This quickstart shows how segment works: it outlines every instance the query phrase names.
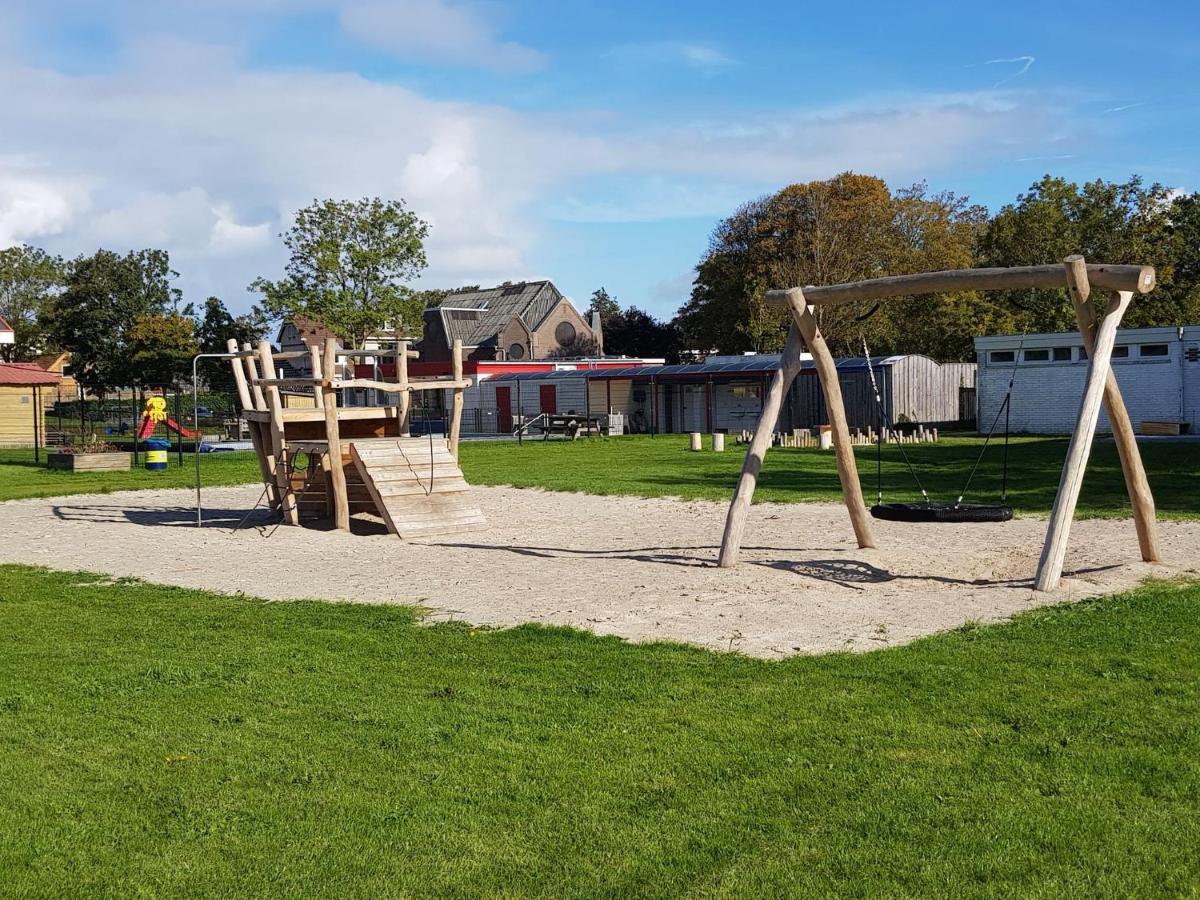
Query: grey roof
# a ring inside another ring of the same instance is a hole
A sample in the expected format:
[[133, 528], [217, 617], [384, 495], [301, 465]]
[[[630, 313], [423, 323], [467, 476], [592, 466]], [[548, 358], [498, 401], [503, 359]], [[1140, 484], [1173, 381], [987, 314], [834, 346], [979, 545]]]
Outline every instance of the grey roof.
[[[781, 354], [759, 354], [737, 358], [734, 362], [727, 357], [715, 362], [669, 365], [648, 365], [594, 369], [563, 369], [547, 372], [515, 373], [492, 377], [489, 382], [531, 381], [552, 378], [581, 377], [591, 379], [644, 379], [683, 380], [710, 376], [734, 378], [770, 374], [778, 368]], [[839, 371], [866, 371], [867, 358], [840, 358], [834, 362]], [[871, 366], [877, 369], [889, 367], [902, 360], [904, 356], [875, 356], [870, 358]], [[804, 369], [812, 369], [811, 362], [806, 361]]]
[[459, 337], [467, 348], [494, 345], [497, 335], [514, 316], [519, 317], [529, 329], [536, 329], [564, 297], [549, 280], [541, 280], [498, 286], [484, 290], [454, 293], [445, 298], [441, 307], [427, 311], [427, 315], [440, 315], [448, 343]]

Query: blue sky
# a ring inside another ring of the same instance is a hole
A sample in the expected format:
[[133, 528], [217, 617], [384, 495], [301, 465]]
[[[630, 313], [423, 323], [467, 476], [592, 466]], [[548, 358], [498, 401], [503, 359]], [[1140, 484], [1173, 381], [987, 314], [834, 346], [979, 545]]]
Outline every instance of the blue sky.
[[715, 222], [740, 202], [788, 184], [852, 170], [880, 175], [896, 186], [922, 180], [997, 208], [1048, 171], [1074, 179], [1144, 177], [1187, 191], [1200, 189], [1200, 12], [1190, 3], [928, 3], [915, 13], [898, 3], [572, 3], [434, 0], [112, 0], [108, 3], [0, 0], [0, 246], [24, 240], [64, 254], [152, 246], [169, 249], [189, 299], [216, 293], [240, 311], [254, 299], [244, 288], [257, 274], [276, 275], [284, 262], [277, 236], [293, 211], [315, 197], [403, 196], [430, 224], [428, 287], [549, 276], [582, 307], [600, 284], [621, 300], [669, 317], [688, 294], [691, 274]]

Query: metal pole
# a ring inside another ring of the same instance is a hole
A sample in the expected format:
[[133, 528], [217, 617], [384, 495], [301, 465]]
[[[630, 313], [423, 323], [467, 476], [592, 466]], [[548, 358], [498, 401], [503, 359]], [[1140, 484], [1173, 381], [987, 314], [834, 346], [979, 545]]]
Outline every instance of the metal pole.
[[39, 434], [39, 388], [35, 385], [31, 386], [32, 392], [34, 423], [33, 424], [35, 465], [40, 463]]
[[[198, 421], [198, 361], [203, 358], [230, 360], [236, 358], [238, 354], [228, 353], [202, 353], [194, 356], [192, 364], [193, 372], [192, 376], [194, 421], [197, 427], [195, 454], [196, 524], [198, 528], [202, 527], [201, 469], [200, 435]], [[178, 407], [178, 393], [177, 395], [177, 409]]]
[[518, 431], [518, 442], [520, 445], [523, 441], [524, 426], [521, 403], [521, 381], [518, 379], [516, 384], [517, 388], [517, 409]]
[[183, 463], [183, 443], [182, 424], [180, 421], [180, 393], [177, 385], [175, 391], [174, 403], [175, 411], [177, 442], [177, 457], [178, 463], [181, 467]]

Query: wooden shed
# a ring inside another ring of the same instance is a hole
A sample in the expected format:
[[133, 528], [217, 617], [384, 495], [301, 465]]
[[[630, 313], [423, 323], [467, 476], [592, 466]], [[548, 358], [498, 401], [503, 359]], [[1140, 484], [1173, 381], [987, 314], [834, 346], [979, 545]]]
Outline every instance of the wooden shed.
[[47, 390], [53, 392], [61, 382], [60, 376], [44, 371], [36, 363], [0, 363], [0, 447], [35, 447], [44, 443], [45, 421], [45, 400], [43, 393]]

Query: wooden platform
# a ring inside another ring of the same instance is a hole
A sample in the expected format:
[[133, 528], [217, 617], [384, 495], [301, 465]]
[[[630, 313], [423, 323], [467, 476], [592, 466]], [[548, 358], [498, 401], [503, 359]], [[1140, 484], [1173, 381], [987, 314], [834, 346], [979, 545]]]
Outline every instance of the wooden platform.
[[1139, 433], [1146, 435], [1156, 435], [1177, 436], [1187, 432], [1189, 423], [1184, 420], [1143, 420], [1139, 426]]
[[435, 436], [432, 440], [427, 436], [352, 440], [349, 445], [353, 466], [390, 531], [403, 539], [474, 530], [485, 525], [485, 519], [469, 493], [469, 487], [445, 440]]

